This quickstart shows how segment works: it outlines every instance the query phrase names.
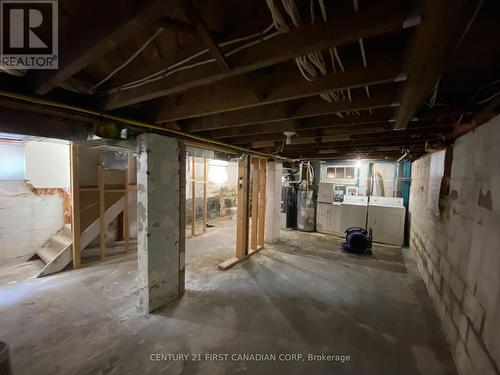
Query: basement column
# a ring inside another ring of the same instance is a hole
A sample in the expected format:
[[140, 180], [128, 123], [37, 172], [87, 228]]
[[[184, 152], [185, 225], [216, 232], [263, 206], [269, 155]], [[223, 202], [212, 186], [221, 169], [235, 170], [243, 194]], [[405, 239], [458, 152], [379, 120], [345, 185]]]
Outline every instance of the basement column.
[[280, 162], [268, 162], [267, 171], [268, 169], [266, 192], [266, 196], [265, 241], [272, 243], [280, 240], [281, 218], [281, 209], [282, 163]]
[[181, 175], [184, 170], [180, 161], [184, 162], [183, 148], [176, 139], [154, 134], [142, 134], [137, 139], [138, 152], [137, 159], [137, 219], [139, 303], [144, 312], [151, 312], [178, 298], [184, 291], [184, 228], [180, 229], [183, 217], [183, 208], [182, 189], [186, 187]]

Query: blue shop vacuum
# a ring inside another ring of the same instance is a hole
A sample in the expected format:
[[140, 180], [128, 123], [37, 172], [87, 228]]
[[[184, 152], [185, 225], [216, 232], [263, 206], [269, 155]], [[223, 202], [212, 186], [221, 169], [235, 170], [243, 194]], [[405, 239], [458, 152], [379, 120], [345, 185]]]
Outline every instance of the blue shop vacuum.
[[358, 227], [351, 227], [345, 231], [346, 235], [346, 241], [342, 243], [342, 248], [345, 252], [357, 254], [361, 254], [372, 255], [372, 241], [371, 237], [368, 232], [364, 228]]

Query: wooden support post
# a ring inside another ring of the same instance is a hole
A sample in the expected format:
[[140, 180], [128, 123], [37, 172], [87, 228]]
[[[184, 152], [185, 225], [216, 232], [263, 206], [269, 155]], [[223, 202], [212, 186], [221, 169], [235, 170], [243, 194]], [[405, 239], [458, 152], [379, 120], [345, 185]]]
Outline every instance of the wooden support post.
[[192, 176], [191, 174], [192, 180], [192, 225], [191, 230], [193, 237], [196, 233], [195, 229], [196, 221], [196, 169], [196, 158], [193, 154], [192, 159]]
[[99, 192], [99, 204], [100, 226], [100, 243], [101, 259], [104, 259], [106, 256], [105, 233], [105, 224], [104, 220], [105, 212], [105, 192], [104, 187], [103, 164], [103, 151], [99, 151], [99, 161], [97, 167], [97, 172]]
[[73, 264], [73, 268], [79, 268], [81, 264], [80, 247], [80, 201], [78, 163], [79, 165], [78, 149], [78, 145], [72, 142], [71, 145], [71, 158], [70, 162], [71, 178], [71, 195], [72, 203], [71, 208], [72, 222], [71, 226], [72, 230], [72, 242]]
[[248, 253], [248, 203], [249, 199], [248, 195], [249, 179], [249, 174], [250, 170], [249, 165], [249, 157], [247, 156], [244, 160], [238, 162], [238, 193], [237, 222], [236, 245], [236, 257], [239, 258], [245, 257]]
[[203, 230], [204, 234], [206, 232], [207, 220], [207, 203], [208, 173], [208, 165], [207, 158], [204, 158], [204, 177], [203, 204]]
[[259, 222], [258, 224], [259, 210], [258, 204], [259, 190], [259, 179], [260, 175], [259, 171], [260, 167], [259, 157], [251, 156], [252, 174], [252, 183], [251, 216], [251, 224], [250, 247], [253, 251], [257, 250], [257, 238], [258, 230]]
[[127, 156], [127, 167], [125, 175], [125, 201], [123, 215], [123, 233], [125, 244], [125, 253], [127, 253], [129, 249], [129, 195], [130, 163], [131, 157], [130, 159], [130, 154], [128, 151]]
[[260, 248], [264, 247], [265, 226], [266, 200], [267, 171], [267, 161], [265, 158], [261, 158], [260, 161], [259, 189], [258, 206], [258, 234], [257, 247]]

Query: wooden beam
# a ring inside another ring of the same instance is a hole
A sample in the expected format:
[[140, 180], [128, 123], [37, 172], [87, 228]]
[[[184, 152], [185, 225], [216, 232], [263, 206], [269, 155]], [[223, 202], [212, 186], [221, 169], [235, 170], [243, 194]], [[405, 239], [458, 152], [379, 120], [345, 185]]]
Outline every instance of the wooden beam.
[[250, 157], [248, 155], [244, 160], [238, 162], [238, 173], [237, 218], [236, 248], [236, 257], [239, 258], [245, 257], [248, 253], [248, 232], [249, 222], [248, 214], [249, 198], [248, 194], [249, 186], [250, 169], [249, 162]]
[[97, 167], [97, 177], [99, 192], [99, 222], [100, 228], [99, 232], [100, 254], [101, 260], [106, 257], [106, 249], [105, 236], [106, 232], [105, 219], [105, 213], [106, 209], [105, 204], [105, 192], [104, 179], [103, 156], [103, 152], [101, 149], [99, 152], [99, 159]]
[[105, 99], [102, 106], [106, 111], [177, 93], [196, 87], [213, 83], [217, 81], [291, 60], [294, 57], [335, 46], [339, 46], [363, 38], [369, 38], [401, 30], [404, 22], [412, 10], [414, 1], [386, 1], [371, 2], [356, 14], [336, 14], [328, 24], [321, 24], [309, 25], [281, 34], [225, 58], [232, 70], [223, 73], [215, 64], [205, 64], [167, 76], [132, 89], [118, 91]]
[[127, 152], [127, 168], [125, 174], [125, 202], [123, 214], [123, 232], [125, 243], [125, 252], [126, 254], [129, 250], [130, 237], [129, 230], [129, 197], [130, 171], [131, 159], [130, 152]]
[[252, 188], [251, 213], [251, 221], [250, 248], [253, 250], [257, 250], [257, 238], [259, 222], [259, 206], [258, 208], [259, 193], [260, 164], [259, 157], [251, 156], [252, 174], [252, 180], [251, 184]]
[[317, 120], [316, 117], [310, 124], [307, 120], [291, 122], [281, 122], [234, 128], [223, 129], [211, 132], [210, 136], [215, 139], [221, 139], [245, 136], [251, 136], [265, 134], [281, 133], [284, 131], [294, 131], [315, 129], [330, 128], [352, 125], [365, 125], [389, 121], [393, 115], [370, 115], [367, 110], [359, 114], [344, 115], [342, 118], [336, 115], [330, 116], [325, 116], [325, 118]]
[[203, 194], [203, 230], [204, 234], [206, 232], [207, 222], [207, 198], [208, 178], [208, 164], [206, 156], [204, 159], [204, 173]]
[[169, 17], [161, 17], [157, 23], [158, 25], [159, 26], [181, 32], [194, 35], [198, 35], [198, 34], [194, 27], [190, 24], [181, 20], [176, 19]]
[[191, 209], [192, 217], [191, 232], [192, 236], [196, 236], [196, 181], [196, 158], [193, 153], [192, 157], [191, 155], [192, 161], [192, 171], [191, 175], [192, 179], [192, 204]]
[[72, 237], [72, 246], [73, 268], [79, 268], [81, 264], [80, 231], [80, 203], [79, 180], [79, 158], [78, 145], [72, 141], [71, 146], [71, 157], [70, 161], [71, 177], [71, 188], [72, 210], [71, 209], [72, 217], [71, 229]]
[[257, 248], [260, 248], [264, 247], [265, 228], [265, 224], [266, 200], [267, 199], [266, 195], [267, 173], [267, 160], [264, 158], [260, 158], [259, 174], [259, 182], [258, 213], [258, 223]]
[[154, 22], [185, 0], [150, 0], [137, 6], [138, 2], [115, 0], [102, 1], [98, 0], [89, 0], [86, 4], [84, 12], [79, 14], [77, 18], [72, 19], [69, 29], [65, 33], [60, 35], [60, 39], [58, 69], [41, 71], [34, 76], [36, 94], [45, 94], [106, 53], [114, 49], [118, 43], [128, 38], [139, 29], [145, 27], [150, 22]]
[[443, 70], [446, 56], [455, 46], [459, 36], [457, 32], [464, 18], [464, 13], [470, 0], [428, 0], [426, 3], [425, 18], [416, 31], [412, 48], [408, 56], [407, 65], [408, 78], [401, 99], [401, 105], [397, 112], [395, 129], [404, 129], [427, 99], [436, 85]]
[[309, 82], [302, 77], [299, 72], [295, 70], [277, 80], [265, 97], [261, 99], [257, 98], [254, 91], [248, 88], [243, 81], [246, 77], [235, 77], [215, 84], [211, 86], [199, 88], [188, 92], [180, 105], [175, 105], [176, 99], [171, 97], [166, 98], [161, 102], [157, 122], [167, 122], [231, 111], [320, 95], [324, 92], [351, 89], [367, 86], [395, 82], [401, 74], [401, 64], [397, 58], [391, 58], [384, 56], [372, 64], [369, 70], [361, 66], [351, 68], [347, 72], [338, 74], [330, 73]]
[[[392, 130], [392, 124], [388, 122], [384, 123], [379, 123], [367, 125], [350, 126], [334, 128], [335, 132], [329, 132], [328, 134], [307, 136], [308, 133], [292, 138], [292, 145], [317, 143], [319, 141], [325, 142], [327, 140], [350, 140], [353, 135], [381, 133], [385, 131]], [[259, 144], [255, 144], [256, 141], [251, 138], [247, 138], [247, 142], [239, 144], [248, 144], [249, 140], [252, 144], [252, 148], [258, 149], [259, 148], [267, 148], [264, 144], [261, 147]], [[284, 137], [282, 133], [280, 137], [277, 133], [275, 145], [280, 144]], [[240, 138], [240, 142], [244, 141]]]
[[[322, 128], [302, 129], [300, 128], [296, 129], [297, 136], [292, 137], [292, 144], [305, 143], [313, 143], [315, 139], [323, 139], [327, 137], [355, 136], [367, 134], [373, 134], [394, 131], [392, 121], [390, 121], [390, 116], [386, 118], [373, 116], [374, 121], [343, 123], [338, 119], [338, 125], [332, 122], [325, 122]], [[455, 119], [423, 119], [425, 120], [413, 121], [411, 127], [397, 134], [403, 135], [407, 132], [412, 134], [416, 134], [420, 132], [439, 133], [445, 133], [450, 130], [450, 126], [454, 123]], [[250, 136], [240, 135], [227, 140], [233, 144], [244, 145], [253, 145], [253, 148], [261, 148], [266, 146], [256, 146], [255, 143], [271, 141], [275, 145], [274, 141], [280, 141], [284, 140], [284, 136], [282, 132], [253, 135]], [[353, 117], [355, 122], [357, 117], [351, 116], [345, 119], [351, 122]], [[368, 117], [363, 114], [358, 118], [362, 119]]]
[[210, 52], [223, 72], [227, 72], [230, 70], [227, 62], [224, 56], [219, 47], [214, 40], [209, 29], [207, 27], [200, 14], [198, 10], [191, 1], [186, 1], [182, 7], [184, 12], [194, 27], [198, 35], [203, 43], [210, 51]]
[[187, 130], [192, 132], [196, 132], [212, 130], [221, 130], [221, 135], [223, 130], [235, 135], [242, 130], [244, 126], [263, 124], [273, 126], [271, 123], [279, 123], [289, 125], [291, 120], [328, 115], [333, 115], [340, 112], [350, 112], [356, 110], [360, 111], [364, 110], [382, 108], [388, 108], [399, 105], [395, 98], [397, 91], [397, 86], [390, 87], [372, 95], [369, 99], [366, 95], [359, 98], [353, 97], [353, 101], [328, 102], [318, 97], [314, 97], [291, 102], [287, 102], [217, 114], [195, 119], [186, 120], [181, 123], [182, 127]]

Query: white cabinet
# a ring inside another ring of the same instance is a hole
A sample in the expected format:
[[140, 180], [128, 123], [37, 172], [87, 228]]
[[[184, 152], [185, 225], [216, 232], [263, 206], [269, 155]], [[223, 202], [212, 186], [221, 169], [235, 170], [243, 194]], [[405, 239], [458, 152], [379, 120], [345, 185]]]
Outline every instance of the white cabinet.
[[317, 201], [323, 203], [331, 203], [333, 202], [334, 192], [334, 184], [332, 183], [327, 183], [321, 182], [319, 184]]

